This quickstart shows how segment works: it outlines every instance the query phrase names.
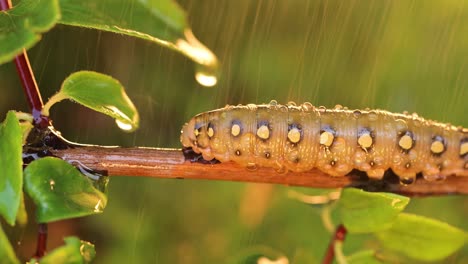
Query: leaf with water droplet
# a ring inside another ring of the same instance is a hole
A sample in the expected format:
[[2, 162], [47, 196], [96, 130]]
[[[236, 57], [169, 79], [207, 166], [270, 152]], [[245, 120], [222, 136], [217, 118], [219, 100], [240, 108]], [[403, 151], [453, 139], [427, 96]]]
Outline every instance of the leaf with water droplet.
[[[196, 77], [197, 81], [204, 86], [213, 86], [217, 81], [216, 70], [218, 63], [216, 56], [195, 37], [188, 24], [185, 12], [174, 0], [99, 0], [101, 1], [87, 0], [78, 1], [70, 0], [60, 0], [60, 5], [62, 12], [62, 17], [59, 23], [73, 26], [77, 26], [97, 29], [136, 37], [154, 42], [160, 45], [177, 51], [199, 64]], [[128, 11], [131, 6], [131, 12]]]
[[0, 259], [2, 263], [11, 264], [18, 264], [20, 263], [16, 256], [12, 246], [11, 245], [11, 244], [0, 225]]
[[94, 187], [91, 179], [81, 174], [78, 169], [66, 162], [60, 159], [52, 157], [46, 157], [33, 161], [25, 170], [25, 190], [33, 200], [37, 206], [36, 215], [37, 221], [41, 223], [101, 213], [107, 204], [107, 195]]
[[0, 64], [11, 61], [14, 57], [19, 54], [25, 49], [29, 49], [40, 40], [40, 33], [47, 31], [54, 26], [60, 16], [58, 4], [58, 0], [22, 0], [10, 10], [4, 12], [0, 12]]
[[0, 178], [0, 213], [5, 219], [8, 224], [14, 225], [20, 205], [21, 200], [23, 180], [22, 165], [22, 131], [14, 111], [9, 111], [5, 120], [0, 126], [0, 166], [2, 174]]
[[468, 239], [467, 235], [464, 231], [443, 222], [421, 216], [404, 213], [400, 213], [392, 227], [376, 234], [383, 247], [390, 250], [404, 255], [417, 260], [430, 261], [442, 260], [452, 254], [463, 246]]
[[139, 114], [132, 102], [129, 98], [120, 82], [110, 76], [95, 72], [87, 71], [80, 71], [72, 74], [66, 78], [62, 85], [61, 89], [58, 93], [51, 97], [44, 107], [42, 113], [48, 117], [50, 107], [54, 104], [64, 99], [70, 99], [87, 107], [115, 118], [117, 125], [122, 129], [126, 131], [132, 131], [138, 128], [139, 124]]
[[[40, 259], [39, 263], [42, 264], [70, 263], [78, 263], [83, 264], [90, 263], [94, 258], [96, 253], [94, 245], [89, 242], [81, 240], [76, 237], [66, 237], [64, 240], [66, 244], [62, 246], [55, 249]], [[33, 259], [28, 263], [36, 263], [37, 260]]]
[[342, 192], [341, 196], [337, 204], [337, 210], [340, 218], [349, 233], [371, 233], [389, 228], [395, 220], [397, 216], [406, 206], [409, 202], [409, 198], [402, 196], [390, 193], [375, 192], [373, 193], [354, 188], [345, 188]]

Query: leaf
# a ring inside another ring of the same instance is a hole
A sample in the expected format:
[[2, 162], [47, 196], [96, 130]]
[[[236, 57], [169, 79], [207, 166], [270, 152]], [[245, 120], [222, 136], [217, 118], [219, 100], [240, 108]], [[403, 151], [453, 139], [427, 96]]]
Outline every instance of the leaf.
[[25, 170], [25, 189], [37, 206], [36, 215], [38, 222], [42, 223], [100, 213], [105, 207], [107, 203], [107, 196], [102, 192], [93, 186], [93, 181], [80, 173], [77, 168], [60, 159], [51, 157], [46, 157], [33, 161]]
[[[85, 27], [127, 35], [151, 41], [165, 47], [170, 48], [181, 53], [207, 69], [212, 69], [216, 68], [218, 63], [215, 55], [196, 39], [188, 25], [185, 13], [175, 1], [171, 0], [83, 0], [79, 1], [73, 0], [60, 0], [60, 4], [62, 12], [62, 17], [59, 23], [75, 26]], [[211, 80], [210, 75], [200, 71], [198, 78], [205, 77], [205, 81]]]
[[389, 228], [398, 215], [406, 206], [409, 202], [409, 198], [391, 193], [373, 193], [354, 188], [345, 188], [337, 204], [337, 209], [343, 224], [350, 233], [371, 233]]
[[12, 247], [8, 239], [0, 225], [0, 260], [2, 260], [2, 263], [9, 264], [18, 264], [20, 263], [16, 256]]
[[29, 49], [40, 40], [40, 33], [47, 31], [53, 27], [58, 20], [60, 16], [58, 0], [22, 0], [10, 10], [4, 12], [0, 12], [0, 64], [10, 61], [24, 49]]
[[383, 247], [402, 254], [414, 259], [425, 261], [432, 261], [444, 259], [462, 247], [466, 241], [466, 234], [465, 232], [446, 223], [420, 216], [411, 214], [401, 213], [397, 218], [395, 222], [391, 228], [383, 231], [376, 234], [378, 239], [381, 241]]
[[107, 75], [89, 71], [79, 71], [68, 76], [63, 83], [60, 91], [51, 98], [44, 107], [43, 114], [48, 116], [50, 107], [54, 104], [64, 99], [69, 99], [77, 102], [89, 108], [115, 118], [118, 126], [125, 131], [132, 131], [139, 127], [139, 115], [134, 105], [127, 95], [122, 85], [115, 79]]
[[382, 264], [382, 262], [375, 258], [375, 252], [372, 250], [364, 250], [366, 251], [361, 251], [354, 254], [346, 258], [348, 264]]
[[8, 224], [14, 225], [20, 205], [23, 181], [22, 166], [22, 131], [14, 111], [9, 111], [5, 120], [0, 126], [0, 198], [0, 213], [5, 219]]
[[[55, 249], [39, 260], [39, 264], [49, 264], [84, 263], [90, 263], [94, 259], [95, 255], [95, 250], [94, 245], [86, 241], [83, 241], [75, 237], [67, 237], [63, 240], [65, 241], [65, 245]], [[30, 261], [31, 264], [36, 262]]]

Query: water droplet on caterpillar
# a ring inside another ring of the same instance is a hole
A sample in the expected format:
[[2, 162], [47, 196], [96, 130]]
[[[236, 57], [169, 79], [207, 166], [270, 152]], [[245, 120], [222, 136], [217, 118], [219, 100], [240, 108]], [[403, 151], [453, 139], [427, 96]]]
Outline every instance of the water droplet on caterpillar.
[[336, 105], [335, 105], [334, 109], [337, 110], [343, 110], [343, 106], [339, 104], [338, 104]]
[[354, 117], [357, 118], [361, 116], [362, 112], [359, 110], [354, 110], [353, 113]]
[[368, 114], [368, 118], [370, 121], [374, 121], [378, 120], [378, 116], [379, 117], [377, 113], [374, 111], [370, 111]]
[[278, 104], [279, 103], [275, 100], [271, 100], [269, 103], [270, 106], [277, 106]]

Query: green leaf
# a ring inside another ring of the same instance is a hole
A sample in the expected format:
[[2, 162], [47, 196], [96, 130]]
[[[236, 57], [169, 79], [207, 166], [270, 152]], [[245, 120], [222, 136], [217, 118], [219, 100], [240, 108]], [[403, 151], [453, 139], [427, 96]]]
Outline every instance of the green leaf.
[[361, 251], [354, 254], [346, 258], [348, 264], [382, 264], [382, 262], [375, 258], [375, 251], [371, 250], [364, 250], [366, 251]]
[[89, 71], [81, 71], [71, 74], [63, 83], [61, 89], [58, 93], [51, 97], [44, 107], [43, 114], [48, 116], [50, 107], [54, 104], [64, 99], [69, 99], [77, 102], [87, 107], [115, 118], [117, 125], [122, 129], [128, 131], [132, 131], [139, 127], [139, 115], [134, 105], [125, 92], [124, 87], [115, 79], [107, 75]]
[[20, 205], [23, 181], [22, 170], [22, 131], [14, 111], [9, 111], [5, 120], [0, 126], [0, 197], [0, 213], [10, 225], [14, 225]]
[[38, 222], [42, 223], [100, 213], [105, 207], [107, 203], [107, 196], [102, 192], [94, 187], [91, 179], [83, 175], [75, 167], [60, 159], [51, 157], [47, 157], [34, 161], [28, 165], [24, 172], [25, 176], [25, 189], [37, 206], [36, 215]]
[[[217, 67], [218, 62], [214, 54], [197, 40], [188, 26], [186, 15], [184, 11], [172, 0], [83, 0], [79, 1], [73, 0], [60, 0], [60, 4], [62, 12], [62, 16], [60, 23], [68, 25], [92, 28], [105, 31], [108, 31], [140, 38], [154, 42], [177, 51], [188, 57], [197, 63], [205, 67], [213, 69]], [[201, 72], [197, 79], [203, 75], [208, 79], [209, 74]]]
[[420, 216], [411, 214], [401, 213], [397, 218], [395, 222], [391, 228], [383, 231], [376, 234], [378, 239], [382, 242], [382, 246], [393, 251], [397, 252], [414, 259], [425, 261], [432, 261], [444, 259], [462, 247], [466, 241], [466, 234], [465, 232], [446, 223]]
[[[65, 245], [55, 249], [42, 258], [39, 262], [41, 264], [81, 264], [90, 263], [94, 259], [95, 255], [95, 250], [94, 245], [86, 241], [83, 241], [75, 237], [67, 237], [63, 240], [65, 241]], [[32, 263], [36, 263], [31, 261], [30, 261]]]
[[40, 33], [47, 31], [53, 27], [60, 17], [58, 2], [58, 0], [21, 0], [18, 5], [7, 11], [0, 12], [0, 64], [10, 61], [24, 49], [27, 49], [31, 47], [40, 40]]
[[337, 209], [341, 220], [349, 233], [371, 233], [389, 228], [398, 215], [406, 206], [409, 202], [409, 198], [391, 193], [366, 192], [362, 190], [354, 188], [345, 188], [337, 204]]
[[16, 256], [12, 247], [8, 239], [0, 225], [0, 260], [2, 260], [2, 263], [9, 264], [18, 264], [20, 263]]

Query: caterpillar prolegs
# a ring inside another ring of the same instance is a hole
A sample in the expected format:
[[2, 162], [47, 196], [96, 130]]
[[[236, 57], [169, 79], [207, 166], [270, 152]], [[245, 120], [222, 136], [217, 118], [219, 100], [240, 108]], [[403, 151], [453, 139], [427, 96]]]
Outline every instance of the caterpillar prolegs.
[[422, 173], [425, 179], [432, 180], [442, 179], [449, 175], [468, 176], [468, 129], [424, 119], [414, 114], [397, 114], [381, 110], [350, 110], [341, 106], [330, 109], [323, 107], [316, 107], [309, 103], [280, 105], [275, 100], [268, 104], [258, 105], [250, 104], [246, 105], [230, 106], [196, 115], [182, 129], [181, 141], [184, 147], [190, 147], [197, 153], [201, 153], [205, 160], [217, 159], [221, 162], [233, 161], [243, 166], [250, 167], [262, 166], [275, 168], [280, 171], [300, 172], [309, 170], [315, 167], [332, 176], [343, 176], [355, 169], [366, 172], [369, 178], [381, 179], [389, 168], [405, 183], [412, 183], [418, 173]]

